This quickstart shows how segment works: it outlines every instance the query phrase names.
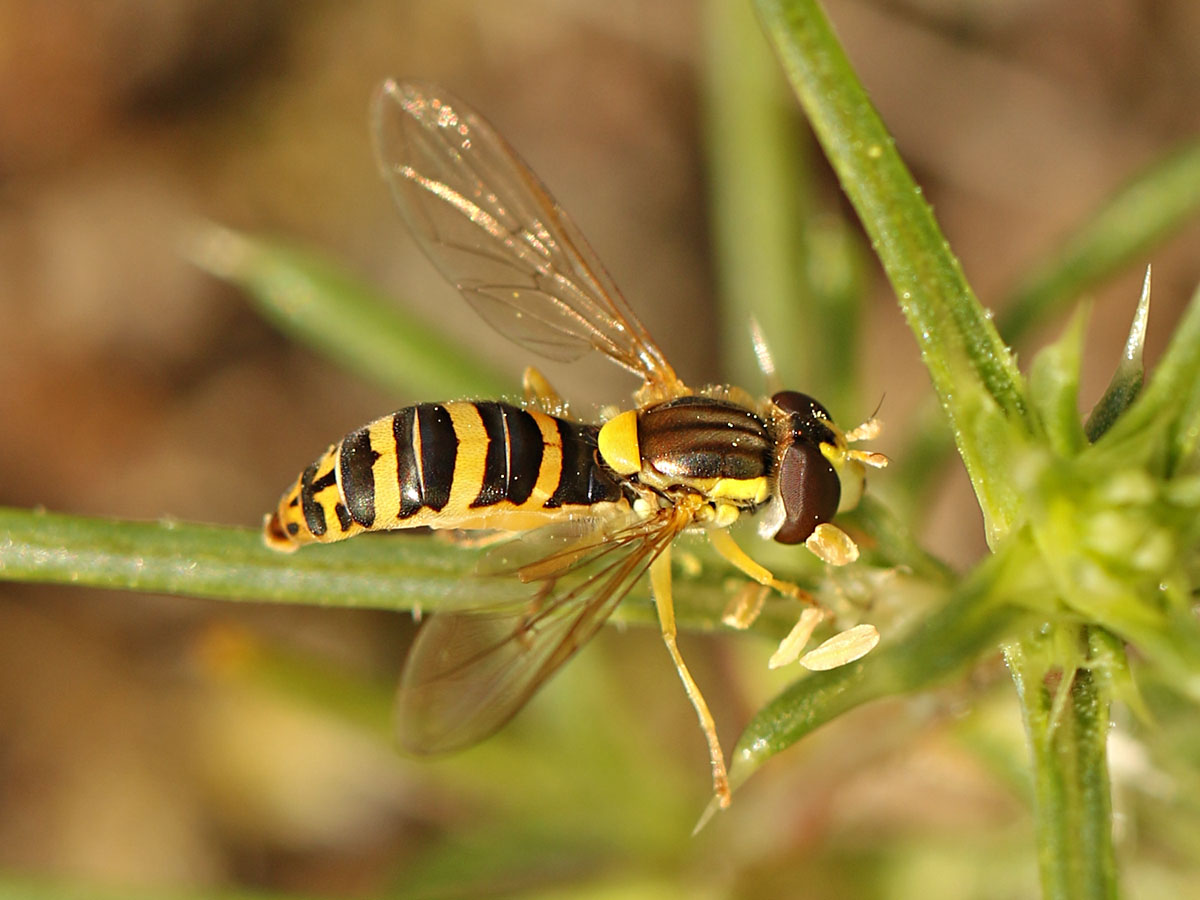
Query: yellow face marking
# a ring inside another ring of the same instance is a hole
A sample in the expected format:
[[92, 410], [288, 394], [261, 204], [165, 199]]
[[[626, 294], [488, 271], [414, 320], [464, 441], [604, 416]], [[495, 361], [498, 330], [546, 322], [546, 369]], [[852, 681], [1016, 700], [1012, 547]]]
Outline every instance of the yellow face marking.
[[628, 410], [612, 418], [601, 427], [597, 439], [600, 456], [609, 467], [619, 474], [628, 476], [638, 473], [642, 467], [637, 428], [637, 410]]

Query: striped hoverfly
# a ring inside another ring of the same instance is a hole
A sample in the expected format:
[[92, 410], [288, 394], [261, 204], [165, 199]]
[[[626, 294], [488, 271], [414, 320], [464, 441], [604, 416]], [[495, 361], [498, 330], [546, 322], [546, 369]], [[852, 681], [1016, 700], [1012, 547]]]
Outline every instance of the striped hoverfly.
[[404, 748], [416, 754], [442, 753], [474, 744], [502, 727], [555, 671], [595, 634], [635, 583], [647, 572], [664, 640], [708, 742], [715, 795], [721, 807], [730, 802], [726, 767], [711, 714], [677, 647], [671, 584], [671, 543], [684, 531], [702, 531], [719, 554], [759, 585], [816, 606], [811, 596], [751, 560], [727, 530], [742, 514], [761, 513], [760, 535], [785, 544], [803, 543], [823, 561], [840, 566], [858, 557], [855, 543], [829, 520], [858, 502], [867, 466], [886, 465], [884, 456], [848, 447], [879, 432], [875, 419], [844, 433], [816, 400], [796, 391], [778, 391], [760, 402], [735, 387], [692, 389], [683, 383], [622, 297], [578, 230], [538, 179], [480, 114], [436, 85], [388, 80], [380, 87], [373, 104], [373, 131], [379, 164], [406, 223], [430, 261], [497, 331], [551, 360], [568, 360], [594, 349], [642, 379], [633, 406], [599, 425], [575, 420], [539, 372], [526, 370], [524, 404], [464, 400], [408, 406], [344, 436], [304, 470], [265, 521], [264, 541], [277, 551], [342, 540], [365, 532], [418, 527], [514, 536], [503, 568], [529, 586], [526, 602], [500, 607], [481, 596], [479, 607], [439, 612], [422, 623], [404, 668], [397, 700], [397, 733]]

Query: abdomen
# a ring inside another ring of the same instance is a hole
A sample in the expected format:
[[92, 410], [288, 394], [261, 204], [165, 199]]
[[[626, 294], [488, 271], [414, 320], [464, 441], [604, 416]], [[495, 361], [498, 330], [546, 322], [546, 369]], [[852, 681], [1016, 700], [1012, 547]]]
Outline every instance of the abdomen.
[[425, 526], [434, 528], [523, 530], [576, 511], [624, 501], [620, 480], [596, 459], [596, 428], [503, 403], [463, 401], [407, 407], [349, 434], [303, 471], [265, 524], [264, 538], [274, 549], [291, 550], [306, 543], [337, 541], [368, 531]]

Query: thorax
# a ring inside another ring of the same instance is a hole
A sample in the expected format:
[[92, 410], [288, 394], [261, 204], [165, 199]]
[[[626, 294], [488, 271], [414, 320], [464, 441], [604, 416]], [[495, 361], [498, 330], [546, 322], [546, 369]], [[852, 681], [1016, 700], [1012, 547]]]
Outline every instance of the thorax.
[[599, 451], [603, 461], [621, 475], [636, 476], [640, 483], [662, 491], [685, 488], [711, 499], [746, 509], [764, 503], [768, 496], [773, 443], [766, 424], [751, 410], [726, 400], [701, 396], [689, 396], [620, 414], [600, 428]]

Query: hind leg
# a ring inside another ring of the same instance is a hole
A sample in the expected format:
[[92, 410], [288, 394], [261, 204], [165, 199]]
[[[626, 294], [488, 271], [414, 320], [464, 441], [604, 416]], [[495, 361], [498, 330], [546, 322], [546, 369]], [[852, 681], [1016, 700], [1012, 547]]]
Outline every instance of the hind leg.
[[729, 805], [731, 797], [725, 760], [720, 746], [715, 724], [704, 697], [689, 671], [678, 648], [673, 605], [670, 562], [670, 547], [655, 559], [650, 568], [651, 585], [660, 623], [662, 637], [675, 665], [688, 697], [693, 706], [708, 745], [715, 798], [721, 809]]

